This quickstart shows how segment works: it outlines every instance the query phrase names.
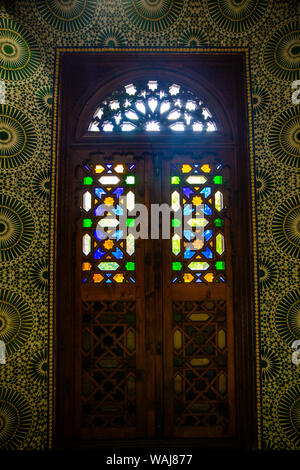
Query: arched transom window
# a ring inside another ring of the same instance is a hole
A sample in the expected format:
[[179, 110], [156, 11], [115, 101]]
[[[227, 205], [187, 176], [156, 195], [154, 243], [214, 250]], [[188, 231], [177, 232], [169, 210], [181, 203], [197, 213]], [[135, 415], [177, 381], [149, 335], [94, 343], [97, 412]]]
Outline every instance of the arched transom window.
[[158, 132], [164, 130], [170, 130], [170, 132], [182, 132], [186, 131], [194, 133], [200, 133], [213, 132], [217, 130], [217, 126], [210, 111], [205, 105], [202, 100], [193, 93], [180, 85], [174, 83], [162, 88], [158, 82], [149, 80], [146, 85], [142, 87], [131, 84], [126, 85], [120, 90], [113, 92], [111, 96], [105, 99], [96, 110], [87, 131], [108, 133], [113, 132]]

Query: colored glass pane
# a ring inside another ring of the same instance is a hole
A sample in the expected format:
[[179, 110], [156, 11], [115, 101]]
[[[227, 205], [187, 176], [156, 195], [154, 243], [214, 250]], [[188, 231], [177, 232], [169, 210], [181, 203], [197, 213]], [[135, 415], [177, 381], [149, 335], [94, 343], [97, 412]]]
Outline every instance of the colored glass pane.
[[181, 169], [182, 173], [189, 173], [192, 169], [192, 167], [191, 166], [187, 164], [183, 164]]
[[201, 166], [201, 170], [206, 173], [210, 173], [211, 169], [209, 165], [207, 164], [205, 164]]
[[216, 227], [223, 227], [224, 223], [223, 219], [217, 218], [214, 222]]
[[175, 234], [172, 238], [172, 249], [173, 253], [177, 256], [180, 252], [181, 248], [180, 247], [180, 238], [178, 234]]
[[180, 196], [178, 192], [179, 191], [174, 191], [171, 198], [172, 202], [171, 206], [174, 211], [178, 211], [180, 208]]
[[117, 269], [118, 269], [119, 265], [118, 263], [114, 262], [101, 262], [98, 266], [101, 271], [113, 271]]
[[126, 239], [126, 250], [129, 255], [132, 256], [135, 250], [135, 240], [133, 234], [129, 234]]
[[135, 177], [133, 176], [127, 176], [125, 179], [126, 184], [130, 185], [134, 185], [135, 183]]
[[135, 269], [135, 263], [133, 262], [127, 262], [125, 266], [127, 271], [134, 271]]
[[182, 267], [182, 263], [180, 262], [173, 262], [172, 265], [173, 270], [176, 271], [180, 271]]
[[132, 218], [128, 218], [126, 222], [127, 227], [134, 227], [135, 221], [136, 220]]
[[222, 184], [223, 182], [223, 177], [220, 175], [216, 175], [213, 179], [214, 183], [217, 184]]
[[172, 176], [171, 179], [171, 184], [180, 184], [180, 177], [178, 176]]
[[216, 237], [216, 252], [220, 255], [222, 255], [224, 252], [225, 247], [224, 246], [224, 237], [223, 235], [219, 233]]
[[204, 184], [207, 180], [204, 176], [192, 175], [185, 180], [190, 184]]
[[107, 185], [113, 185], [117, 184], [120, 180], [119, 177], [115, 176], [102, 176], [99, 180], [100, 183], [106, 186]]
[[82, 226], [86, 228], [90, 228], [92, 225], [92, 220], [90, 219], [83, 219], [82, 224]]
[[84, 180], [84, 185], [91, 185], [93, 182], [93, 178], [89, 176], [85, 177], [84, 176], [83, 182]]
[[95, 166], [95, 173], [99, 174], [103, 172], [104, 171], [104, 167], [101, 165], [99, 164]]
[[206, 262], [192, 262], [188, 264], [188, 267], [192, 270], [205, 270], [209, 268], [209, 264]]
[[91, 208], [92, 200], [92, 196], [90, 192], [88, 191], [86, 191], [83, 195], [83, 207], [86, 212], [88, 212]]
[[90, 253], [91, 249], [91, 239], [90, 235], [86, 234], [85, 234], [82, 239], [82, 249], [83, 253], [87, 256]]
[[216, 209], [220, 212], [223, 208], [223, 194], [219, 191], [218, 190], [215, 194], [215, 205]]
[[217, 270], [224, 270], [225, 268], [225, 261], [217, 261], [215, 265]]

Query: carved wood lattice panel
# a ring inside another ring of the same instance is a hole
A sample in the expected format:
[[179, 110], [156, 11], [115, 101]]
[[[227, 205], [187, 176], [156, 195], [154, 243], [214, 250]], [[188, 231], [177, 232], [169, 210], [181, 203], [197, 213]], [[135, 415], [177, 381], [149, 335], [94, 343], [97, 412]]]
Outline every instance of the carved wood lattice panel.
[[228, 422], [228, 400], [227, 351], [226, 304], [225, 300], [206, 300], [202, 301], [179, 301], [173, 302], [173, 339], [174, 371], [173, 375], [175, 403], [175, 418], [177, 426], [219, 426], [226, 427]]
[[82, 365], [82, 391], [81, 395], [82, 411], [82, 426], [87, 427], [128, 427], [135, 426], [136, 420], [136, 394], [135, 387], [136, 379], [135, 375], [136, 363], [136, 304], [132, 301], [108, 301], [88, 301], [82, 303], [82, 347], [81, 351]]

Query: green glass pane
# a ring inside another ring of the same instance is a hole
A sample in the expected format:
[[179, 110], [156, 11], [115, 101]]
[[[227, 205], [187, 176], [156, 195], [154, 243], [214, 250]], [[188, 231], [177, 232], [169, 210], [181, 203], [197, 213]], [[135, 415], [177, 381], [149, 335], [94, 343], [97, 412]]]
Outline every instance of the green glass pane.
[[223, 180], [223, 177], [219, 175], [216, 175], [213, 179], [214, 183], [217, 184], [222, 184]]
[[180, 262], [174, 262], [172, 263], [173, 269], [173, 270], [178, 271], [180, 271], [182, 267], [182, 263]]
[[132, 176], [127, 176], [125, 179], [126, 184], [130, 185], [134, 185], [135, 183], [135, 176], [130, 175]]
[[93, 178], [89, 176], [88, 177], [84, 177], [84, 185], [91, 185], [93, 182]]
[[224, 270], [225, 268], [225, 262], [223, 261], [217, 261], [215, 265], [217, 270]]
[[98, 266], [101, 271], [113, 271], [119, 268], [119, 264], [115, 262], [103, 262], [98, 265]]
[[127, 271], [131, 271], [135, 270], [135, 263], [133, 262], [127, 262], [125, 266]]
[[171, 184], [180, 184], [180, 177], [178, 176], [172, 176], [171, 179]]
[[176, 218], [172, 220], [172, 227], [179, 227], [181, 225], [181, 221], [178, 219]]
[[90, 228], [92, 225], [92, 220], [90, 219], [83, 219], [82, 223], [83, 227], [88, 228]]
[[128, 218], [126, 222], [128, 228], [129, 227], [134, 227], [134, 225], [135, 219], [132, 218]]
[[216, 227], [221, 227], [225, 224], [224, 223], [223, 219], [217, 218], [214, 222]]

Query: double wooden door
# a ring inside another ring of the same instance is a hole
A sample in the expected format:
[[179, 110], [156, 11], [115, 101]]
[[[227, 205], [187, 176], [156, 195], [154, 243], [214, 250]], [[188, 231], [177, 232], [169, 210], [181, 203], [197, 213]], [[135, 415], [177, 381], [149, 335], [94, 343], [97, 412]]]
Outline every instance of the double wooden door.
[[[136, 438], [229, 437], [235, 433], [235, 380], [230, 221], [230, 175], [220, 159], [216, 159], [213, 152], [199, 157], [198, 151], [186, 153], [182, 150], [156, 151], [123, 152], [74, 151], [72, 161], [77, 163], [76, 175], [68, 193], [73, 240], [73, 266], [71, 275], [74, 293], [72, 326], [69, 341], [74, 341], [73, 354], [66, 360], [73, 371], [72, 380], [68, 384], [71, 399], [73, 432], [77, 439], [96, 440], [106, 438], [132, 439]], [[165, 204], [163, 216], [157, 216], [160, 204]], [[224, 160], [229, 158], [224, 149]], [[168, 218], [167, 207], [172, 209]]]

